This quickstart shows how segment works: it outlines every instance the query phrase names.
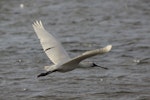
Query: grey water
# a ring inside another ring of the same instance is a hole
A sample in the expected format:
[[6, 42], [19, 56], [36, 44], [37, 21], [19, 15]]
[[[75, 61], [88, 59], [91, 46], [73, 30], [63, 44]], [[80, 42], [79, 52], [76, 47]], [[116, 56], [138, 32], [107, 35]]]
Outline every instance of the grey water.
[[[150, 0], [0, 0], [0, 100], [150, 100]], [[73, 71], [65, 73], [54, 73], [42, 78], [37, 79], [36, 77], [39, 73], [44, 72], [43, 67], [44, 66], [53, 64], [52, 63], [43, 51], [38, 39], [32, 28], [32, 23], [36, 20], [42, 20], [44, 25], [49, 32], [56, 35], [59, 40], [72, 58], [88, 50], [97, 49], [109, 44], [113, 45], [112, 51], [104, 55], [95, 56], [85, 61], [92, 61], [99, 65], [109, 68], [109, 70], [105, 70], [100, 68], [84, 69], [77, 69]]]

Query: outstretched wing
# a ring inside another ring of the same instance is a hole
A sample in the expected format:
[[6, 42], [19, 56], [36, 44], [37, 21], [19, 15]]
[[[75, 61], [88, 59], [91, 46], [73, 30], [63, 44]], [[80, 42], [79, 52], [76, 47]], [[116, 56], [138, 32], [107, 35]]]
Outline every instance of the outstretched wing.
[[81, 61], [93, 56], [104, 54], [110, 51], [112, 47], [112, 45], [110, 45], [106, 46], [106, 47], [94, 50], [88, 51], [79, 56], [74, 58], [63, 65], [77, 64], [79, 64]]
[[41, 21], [35, 21], [33, 24], [34, 31], [35, 31], [37, 35], [40, 40], [41, 46], [42, 44], [43, 49], [47, 55], [50, 60], [55, 64], [56, 64], [60, 63], [64, 61], [64, 62], [70, 60], [70, 58], [67, 53], [64, 49], [59, 41], [57, 40], [56, 39], [53, 35], [47, 32], [43, 26]]

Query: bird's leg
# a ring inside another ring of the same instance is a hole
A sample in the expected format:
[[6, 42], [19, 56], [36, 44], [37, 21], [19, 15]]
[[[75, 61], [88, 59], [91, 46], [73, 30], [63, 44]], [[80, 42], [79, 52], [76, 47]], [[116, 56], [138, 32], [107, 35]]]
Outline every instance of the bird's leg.
[[97, 66], [99, 67], [107, 70], [108, 68], [107, 67]]
[[99, 67], [107, 70], [108, 68], [107, 67], [103, 67], [98, 65], [94, 63], [93, 64], [92, 68], [93, 67]]

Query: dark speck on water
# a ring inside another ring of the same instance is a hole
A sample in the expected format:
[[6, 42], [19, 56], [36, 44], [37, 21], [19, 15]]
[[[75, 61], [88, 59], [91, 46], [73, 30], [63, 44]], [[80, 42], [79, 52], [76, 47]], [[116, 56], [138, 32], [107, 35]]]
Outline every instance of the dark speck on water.
[[[0, 73], [0, 100], [150, 100], [150, 0], [25, 0], [4, 0], [0, 0]], [[86, 70], [79, 69], [66, 73], [54, 73], [43, 78], [37, 79], [36, 76], [43, 71], [43, 67], [52, 64], [44, 52], [36, 35], [32, 27], [32, 23], [36, 20], [42, 20], [45, 27], [50, 33], [54, 33], [61, 42], [71, 57], [77, 56], [85, 51], [102, 47], [109, 44], [113, 45], [112, 51], [104, 55], [94, 57], [86, 60], [88, 61], [92, 61], [101, 66], [109, 68], [109, 70], [104, 70], [100, 68], [84, 69]]]

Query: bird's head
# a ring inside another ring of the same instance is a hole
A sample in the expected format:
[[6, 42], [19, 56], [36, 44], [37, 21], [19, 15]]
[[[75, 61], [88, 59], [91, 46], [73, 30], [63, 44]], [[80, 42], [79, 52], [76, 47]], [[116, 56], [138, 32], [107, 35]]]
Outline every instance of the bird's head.
[[57, 66], [56, 65], [52, 65], [50, 66], [46, 66], [43, 68], [47, 71], [52, 71], [56, 70]]

